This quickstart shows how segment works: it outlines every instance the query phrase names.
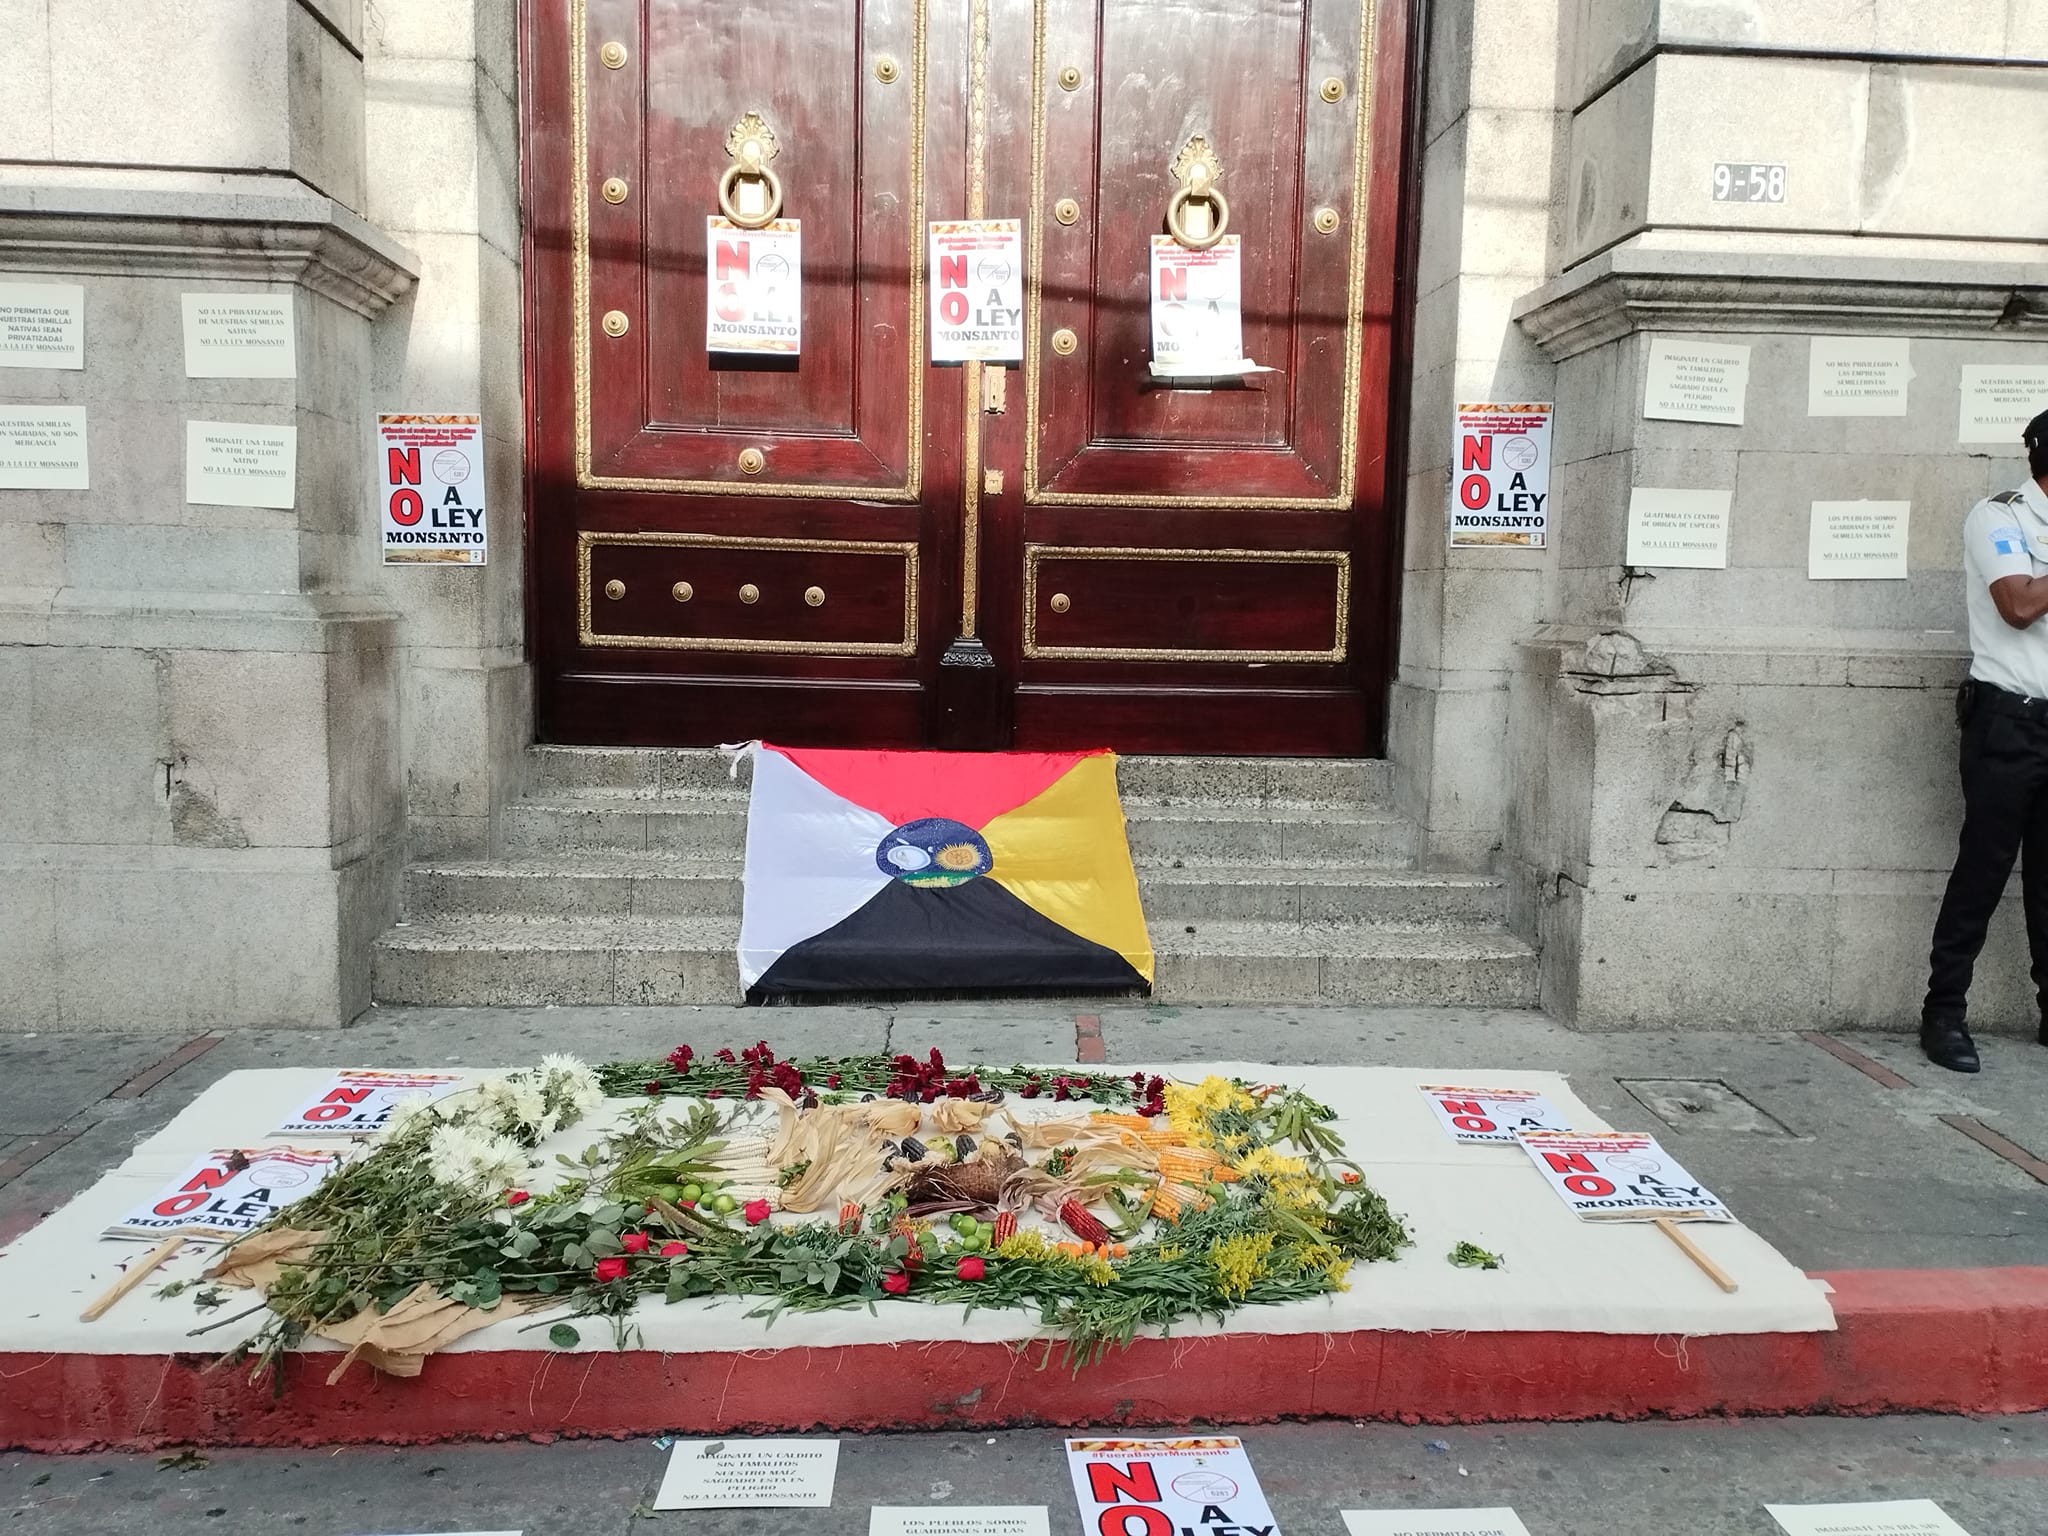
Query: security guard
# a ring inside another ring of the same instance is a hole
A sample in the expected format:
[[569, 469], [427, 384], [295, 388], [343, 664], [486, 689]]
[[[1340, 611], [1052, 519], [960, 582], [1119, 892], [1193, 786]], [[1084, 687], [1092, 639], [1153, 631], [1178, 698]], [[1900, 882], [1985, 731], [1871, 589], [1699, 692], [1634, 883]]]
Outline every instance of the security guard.
[[1972, 663], [1956, 705], [1961, 732], [1960, 767], [1965, 808], [1956, 861], [1935, 924], [1921, 1030], [1921, 1046], [1931, 1061], [1955, 1072], [1976, 1073], [1981, 1063], [1965, 1017], [1972, 972], [2016, 857], [2023, 852], [2023, 906], [2041, 1015], [2041, 1042], [2048, 1046], [2048, 623], [2040, 622], [2048, 612], [2048, 410], [2024, 428], [2031, 480], [1976, 504], [1964, 525], [1965, 594]]

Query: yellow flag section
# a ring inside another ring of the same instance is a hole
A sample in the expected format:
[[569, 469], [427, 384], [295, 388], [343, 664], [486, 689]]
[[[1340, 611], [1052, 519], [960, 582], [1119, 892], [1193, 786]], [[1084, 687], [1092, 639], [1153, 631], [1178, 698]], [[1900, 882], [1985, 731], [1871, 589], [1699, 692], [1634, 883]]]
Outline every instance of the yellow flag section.
[[991, 880], [1052, 921], [1121, 955], [1150, 984], [1154, 978], [1154, 957], [1143, 914], [1117, 787], [1115, 754], [1101, 753], [1084, 758], [1032, 800], [987, 822], [981, 830], [992, 855]]

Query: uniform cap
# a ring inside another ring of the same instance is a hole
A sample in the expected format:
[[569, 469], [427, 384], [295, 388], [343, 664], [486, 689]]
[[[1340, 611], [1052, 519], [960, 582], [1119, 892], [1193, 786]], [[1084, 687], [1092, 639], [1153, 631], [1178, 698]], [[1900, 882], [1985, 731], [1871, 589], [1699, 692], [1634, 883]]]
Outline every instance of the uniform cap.
[[2048, 440], [2048, 410], [2044, 410], [2027, 424], [2023, 430], [2022, 437], [2024, 445], [2031, 451], [2038, 451]]

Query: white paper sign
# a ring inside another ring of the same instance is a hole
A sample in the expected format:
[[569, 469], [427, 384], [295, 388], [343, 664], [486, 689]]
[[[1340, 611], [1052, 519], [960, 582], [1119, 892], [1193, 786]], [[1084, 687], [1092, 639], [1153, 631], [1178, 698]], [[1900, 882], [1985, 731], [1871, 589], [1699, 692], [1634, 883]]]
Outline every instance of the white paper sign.
[[1643, 417], [1739, 426], [1743, 424], [1750, 354], [1748, 345], [1726, 345], [1656, 338], [1650, 344]]
[[297, 377], [294, 310], [292, 295], [255, 293], [184, 293], [182, 297], [186, 376], [197, 378], [261, 378], [288, 379]]
[[483, 446], [480, 414], [431, 414], [387, 413], [378, 415], [375, 446], [382, 512], [383, 564], [419, 563], [485, 565], [488, 552]]
[[188, 420], [186, 442], [186, 498], [187, 504], [259, 507], [290, 509], [295, 501], [296, 427]]
[[1151, 323], [1153, 372], [1166, 375], [1224, 376], [1248, 371], [1242, 348], [1241, 293], [1241, 239], [1229, 234], [1208, 250], [1190, 250], [1168, 235], [1154, 235], [1151, 244]]
[[1386, 1511], [1341, 1511], [1349, 1536], [1530, 1536], [1526, 1527], [1510, 1507], [1478, 1509]]
[[1048, 1512], [1044, 1506], [954, 1506], [886, 1507], [878, 1506], [871, 1509], [869, 1536], [1049, 1536]]
[[1501, 546], [1544, 548], [1547, 540], [1553, 406], [1546, 403], [1529, 404], [1458, 404], [1455, 409], [1453, 441], [1457, 467], [1450, 510], [1450, 543], [1452, 547]]
[[344, 1069], [304, 1100], [271, 1135], [279, 1137], [370, 1134], [382, 1130], [399, 1104], [412, 1100], [433, 1100], [462, 1088], [464, 1079], [457, 1074]]
[[794, 355], [801, 349], [801, 253], [800, 220], [779, 218], [758, 229], [745, 229], [715, 214], [707, 219], [707, 348], [714, 352], [759, 353]]
[[676, 1442], [653, 1505], [654, 1509], [763, 1508], [827, 1507], [831, 1504], [839, 1442], [827, 1439], [767, 1438]]
[[1932, 1500], [1913, 1500], [1819, 1505], [1765, 1505], [1767, 1511], [1788, 1536], [1970, 1536]]
[[86, 420], [85, 407], [37, 407], [0, 405], [0, 489], [89, 490]]
[[1647, 1134], [1528, 1131], [1516, 1136], [1546, 1179], [1574, 1213], [1587, 1220], [1645, 1221], [1659, 1219], [1733, 1222], [1732, 1213]]
[[0, 282], [0, 368], [22, 368], [78, 370], [84, 367], [83, 345], [84, 291], [80, 284]]
[[1958, 442], [1968, 444], [1997, 444], [2017, 453], [2021, 452], [2020, 434], [2024, 425], [2048, 406], [2048, 366], [1964, 366], [1961, 370], [1961, 399]]
[[1727, 567], [1727, 546], [1732, 496], [1730, 491], [1635, 487], [1632, 492], [1628, 520], [1625, 561], [1631, 566], [1718, 569]]
[[1909, 501], [1816, 501], [1811, 505], [1808, 579], [1905, 579], [1908, 574], [1908, 545]]
[[1570, 1122], [1547, 1098], [1533, 1090], [1424, 1085], [1422, 1090], [1443, 1129], [1455, 1141], [1466, 1143], [1514, 1143], [1516, 1131], [1541, 1129], [1565, 1131], [1572, 1129]]
[[1023, 298], [1021, 221], [1014, 218], [968, 221], [933, 221], [929, 227], [931, 361], [1020, 361], [1023, 354]]
[[283, 1208], [310, 1193], [338, 1165], [340, 1153], [284, 1147], [219, 1149], [205, 1155], [181, 1178], [107, 1230], [107, 1236], [154, 1241], [175, 1235], [203, 1241], [225, 1241], [248, 1233]]
[[1911, 368], [1909, 340], [1903, 337], [1813, 337], [1810, 343], [1808, 394], [1808, 416], [1906, 416]]
[[1096, 1536], [1143, 1536], [1170, 1531], [1179, 1536], [1281, 1536], [1241, 1441], [1225, 1436], [1146, 1440], [1122, 1439], [1068, 1439], [1067, 1455], [1084, 1532]]

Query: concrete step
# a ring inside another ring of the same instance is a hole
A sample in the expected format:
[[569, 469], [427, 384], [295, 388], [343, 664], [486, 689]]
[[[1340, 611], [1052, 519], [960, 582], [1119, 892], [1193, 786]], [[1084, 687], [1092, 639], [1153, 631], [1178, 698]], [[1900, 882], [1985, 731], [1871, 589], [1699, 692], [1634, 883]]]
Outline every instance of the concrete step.
[[[1319, 863], [1394, 868], [1412, 865], [1415, 839], [1412, 824], [1390, 811], [1348, 806], [1319, 806], [1296, 802], [1163, 802], [1133, 797], [1125, 803], [1134, 858], [1226, 860], [1255, 865]], [[592, 794], [526, 799], [507, 807], [503, 820], [506, 853], [517, 858], [589, 851], [673, 854], [694, 857], [737, 856], [744, 846], [746, 804], [738, 798], [684, 793], [655, 797]]]
[[[410, 917], [606, 918], [738, 916], [742, 906], [740, 859], [624, 853], [587, 853], [497, 861], [453, 861], [412, 866], [406, 873], [404, 909]], [[1413, 923], [1450, 920], [1497, 923], [1505, 909], [1504, 883], [1492, 876], [1382, 869], [1360, 866], [1265, 866], [1196, 861], [1139, 861], [1137, 870], [1146, 913], [1161, 919]]]
[[[1119, 785], [1123, 795], [1179, 803], [1201, 800], [1278, 801], [1339, 805], [1385, 805], [1390, 797], [1390, 764], [1378, 759], [1284, 759], [1209, 757], [1124, 757], [1119, 764]], [[528, 793], [540, 801], [574, 794], [656, 798], [673, 795], [743, 797], [750, 781], [750, 764], [742, 759], [735, 776], [732, 762], [716, 751], [535, 746], [528, 753]]]
[[[375, 952], [374, 990], [379, 1002], [442, 1005], [569, 1004], [675, 1005], [732, 1002], [738, 998], [736, 918], [629, 918], [441, 919], [400, 924], [380, 939]], [[1152, 934], [1157, 957], [1156, 999], [1169, 1002], [1316, 1003], [1358, 1006], [1532, 1006], [1538, 993], [1535, 958], [1529, 947], [1498, 928], [1469, 924], [1413, 926], [1239, 922], [1153, 923]]]

